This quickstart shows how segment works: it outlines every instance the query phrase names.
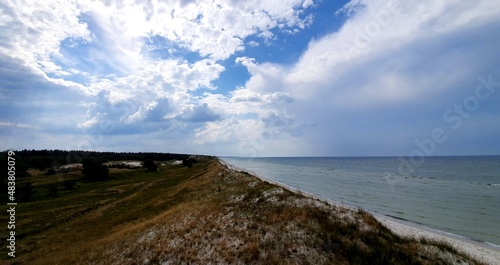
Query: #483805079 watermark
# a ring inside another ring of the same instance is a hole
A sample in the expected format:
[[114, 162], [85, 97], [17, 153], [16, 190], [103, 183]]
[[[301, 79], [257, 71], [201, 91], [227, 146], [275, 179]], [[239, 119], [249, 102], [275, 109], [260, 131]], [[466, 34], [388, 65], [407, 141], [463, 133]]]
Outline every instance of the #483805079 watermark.
[[7, 181], [8, 189], [7, 187], [8, 199], [7, 205], [8, 207], [7, 211], [8, 219], [7, 227], [8, 229], [7, 242], [8, 256], [15, 258], [16, 246], [16, 205], [17, 207], [16, 198], [16, 173], [15, 166], [16, 168], [15, 152], [9, 150], [7, 153], [7, 170], [8, 174], [7, 178], [8, 182]]

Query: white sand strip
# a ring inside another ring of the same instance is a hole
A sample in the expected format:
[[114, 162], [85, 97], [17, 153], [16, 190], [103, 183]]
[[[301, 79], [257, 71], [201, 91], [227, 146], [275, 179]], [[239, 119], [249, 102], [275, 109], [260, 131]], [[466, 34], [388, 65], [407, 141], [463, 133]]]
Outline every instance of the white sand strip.
[[492, 265], [500, 265], [500, 249], [486, 244], [474, 241], [469, 239], [456, 236], [435, 230], [431, 230], [427, 227], [419, 226], [413, 223], [409, 224], [403, 222], [386, 216], [374, 215], [381, 223], [397, 234], [406, 237], [421, 238], [423, 237], [429, 239], [447, 242], [457, 249], [479, 260]]

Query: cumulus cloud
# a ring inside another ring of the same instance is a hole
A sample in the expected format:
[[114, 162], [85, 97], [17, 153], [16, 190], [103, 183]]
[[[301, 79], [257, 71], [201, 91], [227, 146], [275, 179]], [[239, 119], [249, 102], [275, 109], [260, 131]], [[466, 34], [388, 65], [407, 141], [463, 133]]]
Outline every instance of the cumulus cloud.
[[254, 41], [250, 41], [246, 44], [249, 45], [251, 47], [258, 47], [260, 44], [258, 42]]

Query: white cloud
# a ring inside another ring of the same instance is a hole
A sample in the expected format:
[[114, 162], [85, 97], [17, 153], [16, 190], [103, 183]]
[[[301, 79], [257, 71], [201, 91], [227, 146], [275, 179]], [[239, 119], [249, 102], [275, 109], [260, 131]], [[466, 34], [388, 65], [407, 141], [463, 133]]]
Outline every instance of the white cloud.
[[251, 47], [258, 47], [260, 44], [258, 42], [254, 41], [251, 41], [246, 44], [249, 45]]
[[[23, 60], [41, 74], [54, 74], [65, 77], [73, 71], [65, 71], [51, 59], [56, 58], [61, 61], [68, 60], [59, 52], [62, 41], [73, 41], [68, 49], [88, 46], [86, 51], [93, 61], [94, 67], [101, 67], [96, 62], [109, 66], [123, 74], [133, 73], [138, 65], [151, 64], [141, 53], [146, 38], [156, 35], [164, 37], [178, 46], [198, 53], [203, 57], [209, 57], [214, 65], [213, 60], [224, 60], [236, 52], [244, 50], [244, 39], [251, 35], [270, 31], [281, 25], [288, 27], [299, 27], [310, 18], [301, 18], [302, 9], [310, 6], [310, 1], [295, 0], [271, 4], [258, 1], [244, 3], [219, 1], [212, 3], [196, 1], [181, 2], [177, 4], [152, 1], [138, 1], [126, 4], [119, 1], [83, 1], [75, 2], [39, 1], [27, 3], [7, 2], [2, 14], [2, 36], [4, 45], [0, 45], [1, 52]], [[208, 86], [204, 81], [200, 86]], [[104, 72], [109, 69], [97, 69]]]
[[280, 91], [284, 89], [282, 82], [286, 70], [280, 65], [271, 63], [267, 63], [257, 64], [254, 58], [238, 57], [234, 62], [239, 63], [246, 67], [251, 76], [245, 85], [245, 89], [255, 92], [263, 93]]
[[43, 73], [51, 73], [61, 70], [50, 62], [50, 56], [58, 53], [60, 42], [69, 37], [90, 40], [90, 33], [87, 28], [86, 24], [80, 22], [78, 18], [81, 12], [76, 4], [70, 1], [54, 2], [56, 1], [16, 2], [9, 1], [3, 5], [2, 24], [0, 27], [1, 36], [3, 45], [0, 45], [0, 52], [22, 60], [34, 69], [39, 69]]
[[220, 144], [228, 141], [235, 142], [234, 135], [234, 129], [239, 123], [237, 120], [227, 119], [219, 122], [211, 122], [207, 123], [204, 127], [197, 129], [195, 135], [194, 139], [196, 144], [203, 145], [209, 143], [214, 143], [216, 142]]
[[304, 23], [310, 23], [310, 17], [305, 18], [301, 17], [302, 10], [311, 6], [300, 0], [293, 0], [284, 2], [268, 3], [257, 1], [234, 2], [218, 1], [213, 2], [199, 1], [192, 1], [182, 4], [183, 8], [179, 8], [174, 5], [163, 3], [157, 3], [153, 4], [150, 20], [146, 32], [160, 35], [193, 51], [199, 52], [202, 57], [208, 56], [216, 60], [224, 60], [237, 51], [244, 50], [244, 38], [257, 33], [264, 38], [269, 38], [274, 35], [269, 31], [281, 26], [303, 28]]

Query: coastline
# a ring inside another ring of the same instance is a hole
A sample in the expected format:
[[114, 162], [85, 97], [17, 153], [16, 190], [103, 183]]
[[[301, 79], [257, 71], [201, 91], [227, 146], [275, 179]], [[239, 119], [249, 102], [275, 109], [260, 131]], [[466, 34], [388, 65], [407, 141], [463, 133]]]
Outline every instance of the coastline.
[[476, 259], [487, 263], [488, 264], [500, 264], [500, 249], [481, 242], [474, 241], [470, 239], [456, 235], [454, 235], [441, 231], [422, 226], [409, 222], [404, 222], [401, 220], [397, 220], [388, 216], [377, 215], [372, 213], [377, 220], [395, 233], [403, 237], [424, 238], [432, 240], [443, 241], [449, 243], [450, 245]]
[[[500, 247], [489, 245], [483, 242], [479, 242], [459, 235], [455, 235], [442, 231], [423, 226], [409, 221], [399, 220], [386, 215], [375, 213], [368, 209], [364, 209], [374, 216], [377, 220], [396, 234], [405, 237], [418, 239], [423, 238], [447, 243], [474, 258], [488, 264], [500, 264]], [[293, 187], [287, 185], [267, 178], [249, 170], [238, 167], [226, 162], [222, 158], [218, 158], [219, 162], [231, 170], [247, 172], [254, 177], [264, 182], [276, 185], [292, 192], [301, 194], [307, 197], [327, 203], [333, 206], [345, 208], [352, 210], [358, 209], [358, 207], [340, 202], [329, 200], [307, 192], [302, 191]]]
[[[359, 208], [330, 201], [311, 195], [225, 164], [214, 157], [199, 156], [191, 167], [166, 163], [160, 166], [157, 171], [146, 171], [142, 169], [114, 168], [111, 173], [113, 180], [96, 183], [80, 182], [81, 189], [62, 192], [58, 196], [23, 204], [30, 216], [24, 215], [23, 219], [29, 221], [25, 227], [34, 227], [41, 222], [53, 222], [47, 227], [25, 232], [33, 234], [19, 239], [19, 263], [34, 264], [238, 264], [416, 264], [467, 264], [474, 265], [497, 264], [494, 254], [472, 252], [475, 257], [442, 241], [415, 239], [399, 236], [379, 221], [369, 212]], [[63, 201], [71, 204], [61, 208], [57, 202]], [[53, 212], [53, 218], [46, 219], [46, 212]], [[39, 181], [40, 172], [30, 178]], [[9, 262], [5, 257], [0, 263]]]

